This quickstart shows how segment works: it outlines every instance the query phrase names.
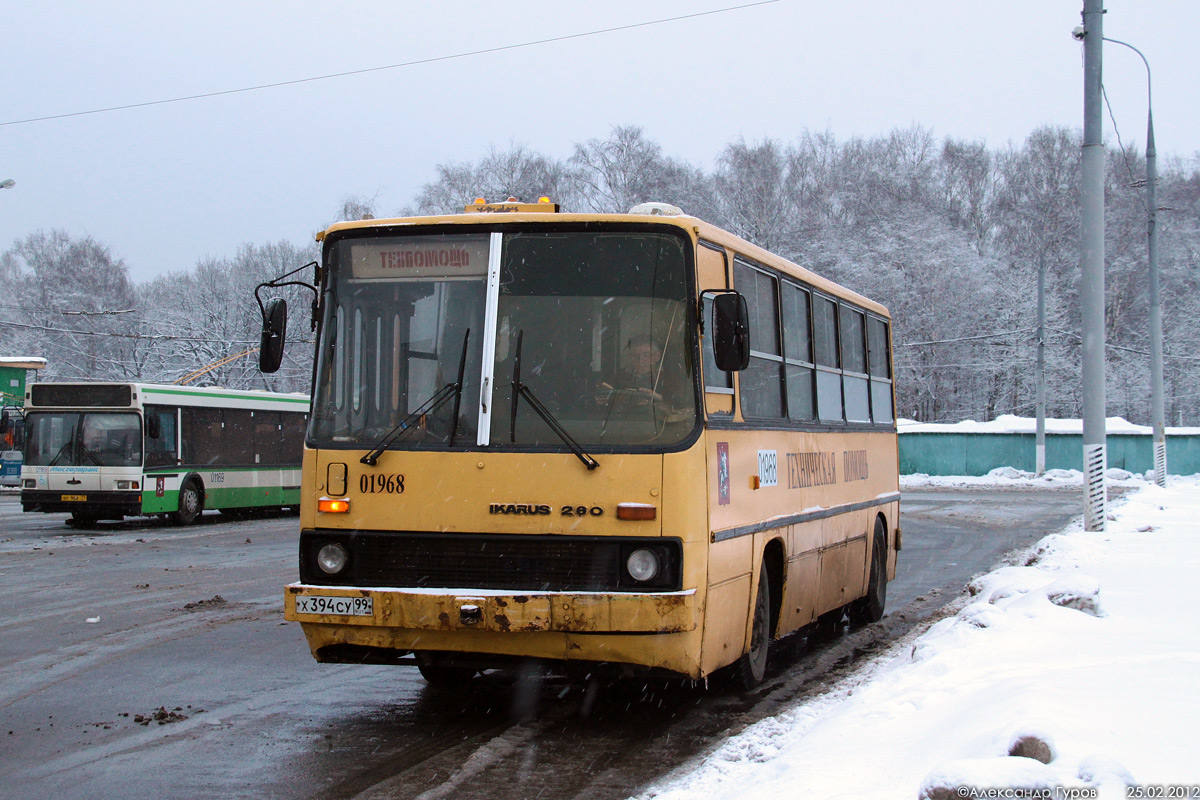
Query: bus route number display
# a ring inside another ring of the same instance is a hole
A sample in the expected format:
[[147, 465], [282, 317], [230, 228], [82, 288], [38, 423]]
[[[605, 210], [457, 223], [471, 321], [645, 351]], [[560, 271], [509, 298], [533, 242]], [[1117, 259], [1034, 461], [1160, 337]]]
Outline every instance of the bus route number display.
[[336, 596], [304, 595], [296, 597], [296, 614], [355, 616], [373, 616], [373, 597], [348, 597]]
[[448, 236], [444, 237], [412, 237], [400, 239], [385, 239], [367, 244], [352, 244], [350, 248], [352, 278], [356, 280], [395, 280], [472, 278], [481, 279], [487, 274], [489, 243], [487, 237], [473, 236]]

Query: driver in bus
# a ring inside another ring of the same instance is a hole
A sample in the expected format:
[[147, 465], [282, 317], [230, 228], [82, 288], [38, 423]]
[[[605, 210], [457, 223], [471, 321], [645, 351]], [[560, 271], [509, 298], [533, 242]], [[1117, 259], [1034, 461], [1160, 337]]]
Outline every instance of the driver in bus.
[[684, 400], [686, 393], [678, 390], [683, 372], [681, 366], [665, 365], [662, 349], [648, 334], [637, 334], [627, 342], [624, 364], [611, 379], [600, 383], [596, 401], [606, 404], [614, 393], [621, 393], [632, 398], [636, 405], [664, 404], [669, 414], [690, 411], [691, 403]]

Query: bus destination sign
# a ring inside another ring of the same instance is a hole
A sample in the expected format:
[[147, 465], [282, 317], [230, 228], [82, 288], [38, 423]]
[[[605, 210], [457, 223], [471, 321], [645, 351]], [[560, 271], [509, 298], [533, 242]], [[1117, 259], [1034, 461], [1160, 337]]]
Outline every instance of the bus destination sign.
[[350, 247], [352, 264], [352, 277], [357, 280], [389, 280], [479, 278], [485, 276], [487, 271], [489, 243], [487, 237], [414, 237], [402, 240], [384, 240], [367, 244], [355, 244]]

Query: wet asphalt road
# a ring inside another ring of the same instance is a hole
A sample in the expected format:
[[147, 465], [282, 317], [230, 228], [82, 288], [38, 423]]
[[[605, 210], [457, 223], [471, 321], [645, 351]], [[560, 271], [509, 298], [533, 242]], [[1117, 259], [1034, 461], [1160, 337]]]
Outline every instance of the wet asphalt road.
[[818, 642], [794, 637], [777, 648], [766, 684], [751, 695], [660, 681], [580, 682], [493, 672], [454, 692], [434, 691], [411, 668], [326, 665], [313, 663], [298, 625], [282, 619], [282, 586], [295, 579], [297, 519], [289, 516], [231, 522], [211, 513], [190, 529], [143, 519], [77, 531], [64, 525], [65, 515], [22, 515], [15, 494], [0, 495], [0, 785], [2, 798], [440, 798], [624, 798], [729, 734], [823, 688], [935, 614], [971, 576], [987, 570], [1012, 549], [1027, 546], [1081, 513], [1081, 491], [905, 491], [901, 509], [905, 545], [883, 623]]

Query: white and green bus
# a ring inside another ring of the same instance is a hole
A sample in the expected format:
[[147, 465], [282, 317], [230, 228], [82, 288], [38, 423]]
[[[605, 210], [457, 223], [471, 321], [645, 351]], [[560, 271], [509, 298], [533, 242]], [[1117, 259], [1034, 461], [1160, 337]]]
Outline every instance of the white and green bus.
[[306, 395], [134, 383], [35, 383], [26, 388], [25, 444], [21, 478], [21, 503], [26, 512], [70, 513], [76, 525], [135, 516], [165, 515], [179, 524], [192, 524], [206, 508], [236, 516], [258, 509], [296, 507], [300, 496], [300, 469], [310, 400]]

